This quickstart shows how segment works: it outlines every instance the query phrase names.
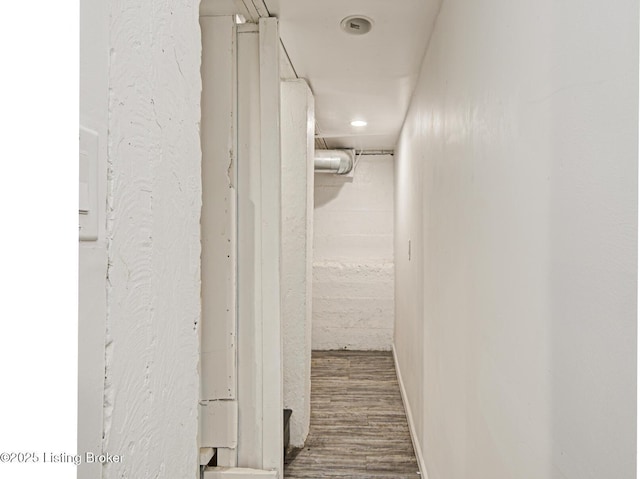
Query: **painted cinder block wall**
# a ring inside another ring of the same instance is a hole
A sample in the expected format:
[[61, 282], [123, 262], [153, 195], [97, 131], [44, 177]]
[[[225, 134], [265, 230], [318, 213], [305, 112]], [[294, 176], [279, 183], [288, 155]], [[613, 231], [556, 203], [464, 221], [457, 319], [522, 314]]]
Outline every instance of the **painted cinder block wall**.
[[315, 173], [314, 204], [313, 300], [312, 341], [313, 349], [389, 350], [392, 344], [394, 304], [393, 223], [393, 157], [389, 155], [359, 156], [352, 178], [324, 173]]
[[197, 2], [134, 0], [109, 2], [109, 106], [107, 238], [108, 243], [105, 395], [103, 448], [105, 452], [124, 455], [124, 462], [104, 465], [103, 478], [121, 477], [196, 478], [198, 473], [198, 432], [200, 277], [201, 152], [199, 135], [201, 86], [200, 67], [201, 44]]
[[636, 469], [636, 324], [638, 33], [638, 2], [623, 0], [614, 5], [595, 1], [449, 0], [443, 2], [396, 152], [395, 254], [396, 262], [396, 349], [418, 447], [430, 479], [634, 478]]

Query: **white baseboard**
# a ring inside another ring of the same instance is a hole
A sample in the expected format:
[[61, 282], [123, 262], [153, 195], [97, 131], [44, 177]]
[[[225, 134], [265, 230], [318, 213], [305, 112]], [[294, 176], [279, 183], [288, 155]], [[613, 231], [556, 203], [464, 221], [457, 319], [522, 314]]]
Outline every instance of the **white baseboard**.
[[392, 349], [396, 373], [405, 410], [411, 438], [416, 456], [421, 477], [425, 479], [428, 479], [428, 475], [419, 440], [416, 431], [410, 406], [409, 404], [396, 353], [395, 344], [393, 344]]
[[277, 471], [273, 471], [259, 470], [247, 468], [238, 468], [216, 467], [207, 467], [204, 472], [204, 479], [277, 479], [278, 475]]

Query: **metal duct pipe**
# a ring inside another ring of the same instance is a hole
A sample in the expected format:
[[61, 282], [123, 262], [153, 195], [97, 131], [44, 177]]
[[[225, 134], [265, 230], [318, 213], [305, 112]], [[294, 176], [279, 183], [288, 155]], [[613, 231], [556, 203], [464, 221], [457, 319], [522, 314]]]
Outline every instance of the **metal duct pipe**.
[[337, 150], [316, 150], [314, 160], [314, 171], [319, 172], [334, 173], [340, 175], [344, 175], [350, 173], [353, 168], [355, 153], [353, 149]]

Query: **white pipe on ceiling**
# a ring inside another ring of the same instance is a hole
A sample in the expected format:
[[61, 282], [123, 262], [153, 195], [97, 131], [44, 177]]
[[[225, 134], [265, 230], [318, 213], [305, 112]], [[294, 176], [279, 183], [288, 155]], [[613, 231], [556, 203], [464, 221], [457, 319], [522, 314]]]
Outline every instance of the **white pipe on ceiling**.
[[355, 155], [355, 151], [352, 149], [347, 149], [321, 150], [317, 149], [315, 152], [314, 163], [314, 171], [317, 172], [334, 173], [340, 175], [348, 174], [353, 168]]

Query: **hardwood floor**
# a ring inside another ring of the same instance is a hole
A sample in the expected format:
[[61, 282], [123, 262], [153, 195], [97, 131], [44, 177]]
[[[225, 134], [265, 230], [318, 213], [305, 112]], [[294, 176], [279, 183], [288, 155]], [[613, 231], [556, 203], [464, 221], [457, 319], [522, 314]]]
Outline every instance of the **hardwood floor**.
[[327, 351], [313, 351], [312, 358], [311, 423], [309, 435], [304, 448], [293, 453], [285, 465], [285, 478], [295, 479], [326, 478], [408, 479], [420, 478], [400, 393], [391, 352]]

